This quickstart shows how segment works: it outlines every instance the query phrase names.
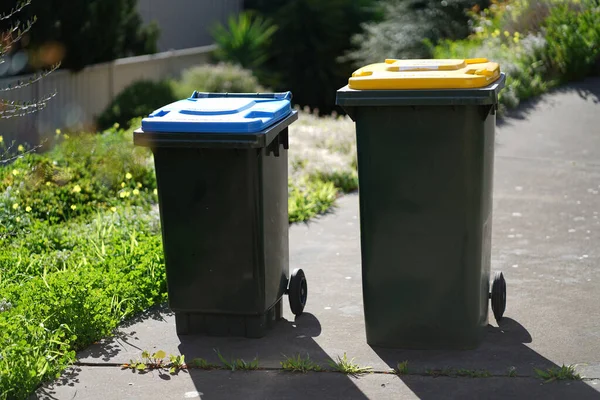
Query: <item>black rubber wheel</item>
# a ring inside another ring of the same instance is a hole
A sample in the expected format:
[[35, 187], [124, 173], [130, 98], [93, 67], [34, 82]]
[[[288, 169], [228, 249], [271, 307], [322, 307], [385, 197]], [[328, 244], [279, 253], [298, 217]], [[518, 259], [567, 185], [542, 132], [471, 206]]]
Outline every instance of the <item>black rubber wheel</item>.
[[288, 295], [291, 309], [292, 313], [299, 317], [302, 314], [306, 304], [307, 298], [307, 283], [305, 275], [302, 269], [295, 269], [291, 275], [289, 284]]
[[506, 283], [502, 272], [496, 272], [493, 280], [491, 292], [491, 304], [493, 313], [495, 318], [497, 322], [501, 322], [506, 306]]

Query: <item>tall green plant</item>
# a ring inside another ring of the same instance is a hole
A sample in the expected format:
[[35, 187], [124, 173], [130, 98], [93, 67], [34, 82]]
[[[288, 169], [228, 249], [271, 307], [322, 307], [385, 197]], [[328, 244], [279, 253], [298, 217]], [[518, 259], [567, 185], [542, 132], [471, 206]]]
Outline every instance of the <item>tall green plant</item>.
[[217, 24], [212, 31], [213, 37], [217, 43], [218, 47], [214, 54], [219, 61], [232, 62], [240, 65], [245, 68], [256, 69], [262, 66], [269, 58], [268, 51], [268, 47], [274, 34], [277, 30], [277, 26], [273, 25], [270, 19], [267, 19], [254, 12], [247, 11], [236, 16], [231, 16], [228, 21], [227, 28], [222, 24]]
[[592, 7], [595, 2], [597, 7], [599, 2], [588, 1], [585, 10], [575, 10], [567, 4], [560, 4], [555, 6], [544, 23], [546, 35], [547, 49], [547, 62], [559, 77], [562, 82], [581, 79], [599, 68], [600, 56], [600, 9]]

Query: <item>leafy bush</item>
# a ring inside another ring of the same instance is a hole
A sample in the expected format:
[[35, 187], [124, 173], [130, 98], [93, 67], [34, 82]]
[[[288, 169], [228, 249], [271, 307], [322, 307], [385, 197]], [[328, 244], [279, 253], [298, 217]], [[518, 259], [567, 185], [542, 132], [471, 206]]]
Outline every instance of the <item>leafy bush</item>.
[[90, 134], [82, 134], [71, 137], [65, 134], [57, 134], [62, 138], [56, 148], [46, 154], [28, 154], [17, 160], [11, 165], [0, 169], [0, 234], [27, 227], [33, 220], [42, 220], [57, 223], [79, 216], [94, 213], [99, 210], [122, 205], [133, 205], [146, 206], [157, 200], [154, 191], [156, 184], [152, 161], [147, 149], [133, 146], [131, 132], [116, 129], [112, 129], [100, 135]]
[[100, 130], [104, 130], [110, 128], [116, 123], [125, 127], [134, 118], [146, 116], [158, 108], [171, 103], [177, 100], [170, 82], [157, 82], [146, 80], [141, 80], [131, 84], [120, 93], [115, 98], [100, 115], [97, 119], [97, 125]]
[[306, 177], [296, 182], [290, 181], [288, 186], [289, 200], [288, 202], [289, 222], [302, 222], [307, 220], [330, 209], [334, 203], [337, 197], [337, 190], [333, 183], [322, 180], [316, 177]]
[[255, 9], [273, 20], [279, 28], [274, 34], [269, 49], [270, 59], [266, 62], [259, 75], [263, 84], [281, 91], [292, 90], [294, 97], [294, 102], [300, 105], [318, 109], [323, 113], [330, 113], [334, 108], [336, 90], [345, 84], [353, 68], [348, 62], [341, 62], [337, 59], [351, 48], [350, 37], [360, 31], [360, 24], [376, 15], [375, 0], [279, 0], [273, 1], [255, 0], [246, 2], [246, 7]]
[[527, 0], [517, 0], [510, 2], [495, 2], [489, 9], [471, 13], [472, 23], [474, 33], [467, 39], [456, 41], [446, 40], [431, 46], [434, 58], [460, 58], [483, 57], [499, 62], [503, 71], [507, 73], [507, 85], [500, 95], [500, 102], [503, 107], [516, 107], [521, 101], [541, 94], [558, 84], [581, 78], [593, 72], [597, 68], [600, 57], [600, 10], [597, 0], [573, 0], [566, 2], [555, 0], [546, 0], [538, 2]]
[[212, 30], [212, 34], [218, 47], [214, 54], [219, 61], [232, 62], [246, 68], [257, 70], [268, 58], [268, 46], [273, 35], [278, 29], [270, 20], [266, 19], [255, 13], [249, 11], [241, 13], [237, 18], [231, 15], [226, 28], [221, 23]]
[[465, 11], [473, 7], [484, 6], [488, 4], [488, 0], [446, 0], [442, 1], [414, 0], [386, 0], [382, 5], [385, 11], [385, 18], [380, 22], [371, 22], [364, 25], [364, 32], [358, 34], [353, 37], [352, 42], [357, 46], [357, 50], [349, 53], [345, 58], [353, 61], [355, 66], [362, 66], [369, 63], [380, 62], [388, 58], [426, 58], [431, 57], [430, 48], [425, 42], [428, 41], [434, 44], [443, 39], [457, 39], [469, 36], [468, 16]]
[[227, 92], [250, 93], [256, 93], [266, 90], [260, 86], [256, 77], [252, 75], [252, 72], [236, 65], [222, 63], [217, 65], [205, 65], [192, 68], [183, 72], [181, 79], [174, 83], [174, 88], [176, 96], [180, 98], [188, 98], [194, 91], [223, 93]]
[[[572, 8], [567, 4], [557, 4], [552, 10], [544, 25], [547, 44], [547, 52], [546, 56], [550, 67], [558, 76], [562, 82], [580, 79], [598, 70], [600, 58], [600, 4], [596, 4], [595, 8], [589, 7], [582, 10]], [[588, 3], [592, 5], [593, 1]]]

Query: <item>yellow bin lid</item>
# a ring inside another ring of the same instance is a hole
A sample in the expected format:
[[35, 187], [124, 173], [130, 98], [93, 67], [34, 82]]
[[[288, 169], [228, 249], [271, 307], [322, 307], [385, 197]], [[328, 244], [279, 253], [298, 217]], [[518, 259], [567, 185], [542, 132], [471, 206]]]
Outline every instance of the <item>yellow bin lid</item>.
[[491, 62], [484, 58], [474, 59], [424, 59], [408, 60], [388, 59], [383, 63], [371, 64], [356, 70], [349, 80], [349, 88], [359, 90], [391, 90], [414, 89], [447, 89], [478, 88], [488, 86], [501, 77], [499, 63]]

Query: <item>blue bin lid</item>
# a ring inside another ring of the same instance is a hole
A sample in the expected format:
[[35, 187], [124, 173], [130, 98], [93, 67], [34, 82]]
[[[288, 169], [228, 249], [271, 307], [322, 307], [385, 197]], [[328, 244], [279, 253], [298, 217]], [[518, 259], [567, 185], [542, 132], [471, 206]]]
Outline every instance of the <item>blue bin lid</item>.
[[142, 130], [148, 132], [233, 133], [250, 133], [259, 132], [288, 116], [291, 112], [291, 92], [279, 93], [236, 94], [222, 93], [204, 93], [194, 92], [190, 98], [172, 103], [157, 110], [142, 120]]

